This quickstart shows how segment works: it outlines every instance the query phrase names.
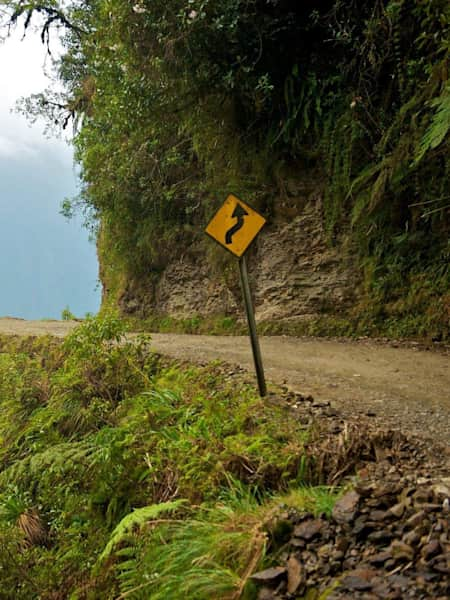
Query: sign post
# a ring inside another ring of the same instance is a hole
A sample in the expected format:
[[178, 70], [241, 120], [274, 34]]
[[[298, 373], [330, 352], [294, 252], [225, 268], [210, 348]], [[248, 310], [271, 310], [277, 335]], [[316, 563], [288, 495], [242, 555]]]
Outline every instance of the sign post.
[[239, 260], [239, 265], [241, 280], [241, 284], [243, 292], [249, 330], [254, 361], [258, 384], [259, 392], [261, 397], [266, 396], [267, 391], [260, 347], [256, 326], [254, 311], [248, 278], [247, 266], [245, 254]]
[[238, 258], [241, 281], [254, 361], [260, 396], [264, 397], [267, 392], [261, 353], [256, 327], [254, 311], [248, 277], [247, 265], [245, 253], [248, 248], [266, 222], [262, 216], [249, 206], [231, 193], [205, 229], [207, 234]]

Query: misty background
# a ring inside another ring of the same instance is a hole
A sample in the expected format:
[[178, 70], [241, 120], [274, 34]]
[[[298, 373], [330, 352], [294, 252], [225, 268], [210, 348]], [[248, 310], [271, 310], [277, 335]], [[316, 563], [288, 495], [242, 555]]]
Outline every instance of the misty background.
[[30, 34], [21, 42], [23, 31], [19, 28], [12, 37], [0, 45], [0, 312], [0, 316], [12, 316], [26, 318], [60, 318], [62, 310], [67, 307], [77, 316], [83, 316], [87, 312], [98, 312], [100, 295], [95, 244], [89, 241], [88, 231], [82, 227], [81, 218], [68, 221], [59, 213], [62, 200], [76, 195], [77, 187], [71, 147], [63, 140], [44, 138], [42, 122], [30, 127], [24, 116], [10, 113], [19, 97], [42, 91], [50, 85], [44, 71], [51, 65], [46, 65], [46, 50], [40, 41], [38, 33]]

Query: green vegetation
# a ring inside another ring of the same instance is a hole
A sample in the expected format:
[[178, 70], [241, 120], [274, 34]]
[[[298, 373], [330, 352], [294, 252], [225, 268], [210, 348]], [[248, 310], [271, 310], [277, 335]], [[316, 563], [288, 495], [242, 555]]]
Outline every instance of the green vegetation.
[[254, 598], [249, 575], [265, 563], [266, 550], [274, 551], [282, 541], [282, 526], [279, 522], [280, 505], [329, 514], [337, 492], [323, 487], [304, 487], [321, 481], [305, 446], [312, 433], [295, 420], [286, 418], [286, 408], [260, 399], [251, 387], [227, 380], [216, 367], [198, 368], [172, 365], [151, 352], [151, 340], [144, 336], [126, 342], [124, 324], [113, 315], [102, 319], [88, 318], [62, 342], [51, 338], [0, 338], [0, 578], [3, 597], [27, 600], [57, 598], [102, 600], [121, 597], [160, 599]]
[[[200, 238], [213, 201], [221, 199], [230, 188], [250, 199], [270, 217], [275, 199], [284, 197], [286, 179], [312, 169], [324, 182], [323, 218], [332, 245], [343, 240], [352, 248], [361, 277], [361, 302], [351, 323], [367, 320], [369, 330], [388, 320], [388, 327], [406, 335], [427, 333], [445, 339], [449, 334], [450, 273], [450, 202], [448, 184], [450, 172], [450, 89], [448, 77], [450, 48], [450, 9], [448, 0], [327, 0], [319, 4], [292, 0], [150, 0], [74, 0], [69, 2], [4, 0], [9, 22], [30, 24], [36, 12], [44, 18], [43, 39], [51, 42], [52, 26], [64, 26], [64, 52], [56, 67], [66, 92], [32, 96], [24, 102], [24, 111], [32, 117], [46, 113], [52, 126], [76, 123], [75, 146], [84, 184], [79, 198], [64, 207], [69, 214], [78, 204], [99, 226], [99, 250], [107, 302], [114, 304], [121, 295], [145, 289], [148, 296], [171, 257], [206, 251]], [[211, 252], [212, 263], [220, 260]]]
[[61, 319], [64, 321], [76, 320], [76, 316], [72, 313], [68, 305], [62, 310], [61, 315]]
[[207, 318], [198, 315], [187, 319], [177, 319], [169, 316], [163, 317], [152, 317], [144, 319], [140, 319], [129, 317], [124, 319], [132, 331], [147, 332], [199, 334], [217, 335], [238, 334], [248, 334], [248, 329], [245, 323], [229, 316], [219, 316]]
[[[441, 341], [448, 340], [442, 319], [446, 312], [445, 298], [437, 299], [425, 289], [411, 291], [407, 298], [398, 302], [392, 307], [381, 307], [377, 305], [358, 305], [346, 315], [335, 315], [326, 314], [309, 319], [292, 319], [285, 321], [263, 321], [257, 324], [257, 331], [262, 335], [277, 335], [327, 337], [353, 337], [368, 336], [377, 338], [388, 337], [393, 339], [404, 338], [417, 338], [429, 341]], [[125, 319], [131, 330], [136, 332], [173, 333], [213, 335], [248, 335], [248, 327], [244, 320], [237, 320], [231, 317], [218, 317], [198, 317], [187, 319], [177, 319], [170, 317], [156, 317], [145, 319], [129, 318]], [[417, 308], [420, 301], [421, 312]], [[422, 295], [425, 291], [425, 302]]]

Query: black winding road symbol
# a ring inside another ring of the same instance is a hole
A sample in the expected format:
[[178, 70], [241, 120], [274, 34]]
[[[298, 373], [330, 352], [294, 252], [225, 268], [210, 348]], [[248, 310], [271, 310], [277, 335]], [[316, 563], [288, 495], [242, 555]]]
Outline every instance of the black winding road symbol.
[[234, 235], [238, 231], [243, 227], [244, 223], [244, 217], [249, 214], [238, 202], [232, 214], [232, 218], [237, 218], [237, 222], [226, 232], [225, 239], [226, 244], [228, 245], [232, 244], [232, 239]]

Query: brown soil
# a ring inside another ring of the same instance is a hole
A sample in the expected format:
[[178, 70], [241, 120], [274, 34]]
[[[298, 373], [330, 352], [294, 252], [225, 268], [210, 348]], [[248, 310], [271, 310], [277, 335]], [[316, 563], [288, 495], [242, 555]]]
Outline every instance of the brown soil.
[[[439, 352], [429, 351], [413, 345], [403, 346], [364, 340], [357, 341], [278, 337], [261, 338], [262, 353], [268, 380], [305, 395], [311, 394], [317, 402], [328, 402], [344, 416], [369, 415], [376, 424], [448, 444], [450, 437], [450, 353], [444, 349]], [[248, 337], [230, 337], [164, 334], [152, 334], [156, 351], [178, 359], [203, 362], [219, 359], [252, 370], [252, 358]], [[50, 321], [29, 321], [5, 318], [0, 320], [0, 333], [20, 335], [50, 335], [63, 336], [78, 323]]]

